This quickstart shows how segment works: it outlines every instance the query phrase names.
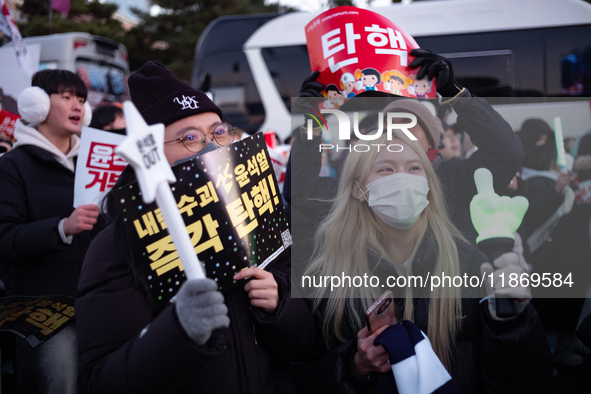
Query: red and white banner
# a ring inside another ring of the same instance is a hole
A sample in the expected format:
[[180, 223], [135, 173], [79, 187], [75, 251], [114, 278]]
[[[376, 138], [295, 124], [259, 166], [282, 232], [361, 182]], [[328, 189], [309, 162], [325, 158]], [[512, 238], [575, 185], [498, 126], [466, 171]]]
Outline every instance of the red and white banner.
[[128, 163], [115, 153], [115, 149], [127, 136], [86, 127], [83, 127], [75, 177], [74, 202], [74, 207], [87, 204], [99, 204], [104, 196], [115, 184], [124, 168]]
[[14, 42], [14, 48], [17, 58], [19, 64], [25, 73], [30, 77], [38, 70], [38, 62], [35, 61], [29, 52], [25, 43], [16, 24], [12, 18], [3, 0], [0, 0], [0, 5], [2, 9], [2, 13], [0, 13], [0, 30]]
[[9, 111], [2, 109], [0, 112], [0, 140], [15, 142], [14, 135], [15, 126], [16, 120], [20, 118], [20, 116]]
[[408, 97], [429, 98], [436, 98], [436, 89], [435, 80], [415, 80], [418, 69], [412, 70], [407, 66], [415, 59], [408, 54], [411, 50], [419, 47], [413, 38], [390, 20], [374, 12], [349, 6], [331, 8], [313, 19], [306, 27], [306, 38], [312, 71], [321, 71], [318, 81], [326, 86], [326, 100], [323, 104], [324, 108], [338, 108], [345, 101], [365, 91], [380, 91]]

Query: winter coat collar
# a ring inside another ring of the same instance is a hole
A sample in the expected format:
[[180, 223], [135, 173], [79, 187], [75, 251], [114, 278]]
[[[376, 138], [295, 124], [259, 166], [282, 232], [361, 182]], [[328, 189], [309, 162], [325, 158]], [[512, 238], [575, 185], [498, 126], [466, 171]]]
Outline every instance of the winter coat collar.
[[[437, 257], [437, 247], [434, 234], [432, 230], [428, 228], [413, 258], [412, 265], [412, 269], [413, 275], [425, 275], [435, 268]], [[370, 252], [369, 262], [370, 260], [370, 267], [374, 267], [377, 263], [376, 271], [382, 271], [382, 270], [395, 272], [396, 271], [393, 265], [387, 262], [376, 253]]]

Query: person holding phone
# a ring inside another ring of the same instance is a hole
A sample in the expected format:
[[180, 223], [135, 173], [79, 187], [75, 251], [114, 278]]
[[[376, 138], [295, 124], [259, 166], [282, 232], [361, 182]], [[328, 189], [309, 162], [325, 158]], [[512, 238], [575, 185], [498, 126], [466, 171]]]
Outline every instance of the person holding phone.
[[387, 290], [373, 305], [369, 307], [365, 313], [365, 318], [369, 332], [372, 334], [384, 326], [389, 326], [397, 323], [398, 321], [396, 315], [396, 308], [394, 302], [392, 291]]
[[[314, 255], [304, 274], [318, 277], [374, 275], [379, 277], [381, 286], [363, 286], [313, 287], [310, 297], [310, 305], [321, 335], [308, 365], [300, 371], [305, 392], [378, 392], [395, 384], [387, 354], [381, 346], [375, 346], [374, 341], [387, 326], [383, 326], [371, 333], [366, 325], [363, 313], [389, 287], [394, 293], [398, 321], [407, 320], [414, 322], [428, 337], [434, 351], [462, 392], [543, 392], [552, 372], [550, 353], [541, 324], [527, 297], [520, 302], [518, 316], [505, 320], [497, 317], [491, 301], [480, 298], [479, 290], [452, 286], [434, 288], [385, 286], [387, 278], [442, 275], [458, 276], [469, 275], [481, 276], [481, 269], [488, 270], [490, 266], [485, 255], [468, 243], [449, 220], [437, 176], [424, 150], [399, 131], [394, 131], [395, 140], [388, 141], [385, 134], [379, 138], [368, 152], [351, 151], [346, 160], [339, 183], [336, 199], [328, 216], [316, 232]], [[493, 262], [496, 275], [522, 271], [515, 253], [506, 253]], [[528, 289], [519, 286], [503, 291], [521, 299]], [[404, 148], [395, 153], [379, 148], [395, 142]], [[495, 277], [494, 287], [497, 291], [502, 287]]]

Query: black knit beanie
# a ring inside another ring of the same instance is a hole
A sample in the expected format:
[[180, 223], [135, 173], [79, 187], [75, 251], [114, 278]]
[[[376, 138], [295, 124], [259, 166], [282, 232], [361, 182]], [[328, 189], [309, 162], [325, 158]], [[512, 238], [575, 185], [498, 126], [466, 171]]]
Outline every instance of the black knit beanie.
[[208, 112], [214, 112], [222, 118], [222, 111], [203, 93], [182, 82], [174, 76], [172, 72], [157, 61], [148, 61], [138, 71], [129, 77], [128, 82], [131, 98], [133, 103], [149, 125], [162, 123], [166, 126], [187, 117]]

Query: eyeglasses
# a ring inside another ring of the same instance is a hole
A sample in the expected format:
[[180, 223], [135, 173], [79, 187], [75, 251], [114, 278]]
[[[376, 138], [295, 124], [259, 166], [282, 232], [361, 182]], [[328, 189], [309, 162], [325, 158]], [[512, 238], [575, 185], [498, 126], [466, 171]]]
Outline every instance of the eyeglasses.
[[223, 123], [218, 125], [217, 125], [211, 133], [205, 134], [196, 129], [187, 130], [180, 138], [163, 142], [166, 143], [181, 142], [188, 151], [195, 153], [197, 153], [206, 147], [206, 135], [211, 135], [214, 142], [219, 146], [225, 146], [234, 142], [234, 134], [229, 132], [236, 130], [236, 128], [227, 123]]

